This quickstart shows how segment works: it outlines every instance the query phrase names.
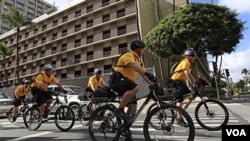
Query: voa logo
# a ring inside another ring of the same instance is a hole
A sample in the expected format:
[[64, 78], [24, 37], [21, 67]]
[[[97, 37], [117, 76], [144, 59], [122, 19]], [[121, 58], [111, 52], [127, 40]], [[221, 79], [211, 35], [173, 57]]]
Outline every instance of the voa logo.
[[246, 133], [244, 129], [226, 129], [226, 132], [228, 136], [246, 136]]

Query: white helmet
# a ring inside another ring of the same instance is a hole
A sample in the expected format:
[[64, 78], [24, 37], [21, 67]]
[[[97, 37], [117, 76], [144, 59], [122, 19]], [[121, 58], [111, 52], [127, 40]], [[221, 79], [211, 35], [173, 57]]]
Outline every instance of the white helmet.
[[47, 64], [44, 66], [44, 70], [53, 69], [53, 66], [51, 64]]
[[187, 49], [184, 54], [186, 56], [192, 56], [196, 57], [196, 52], [191, 48], [189, 49]]

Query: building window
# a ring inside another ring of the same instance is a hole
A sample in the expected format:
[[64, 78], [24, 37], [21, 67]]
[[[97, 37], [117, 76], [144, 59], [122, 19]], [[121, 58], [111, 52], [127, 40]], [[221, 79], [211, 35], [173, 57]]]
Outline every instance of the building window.
[[42, 26], [42, 31], [46, 30], [47, 28], [47, 24], [46, 24]]
[[88, 5], [86, 9], [86, 11], [87, 13], [93, 11], [93, 5]]
[[65, 58], [61, 59], [61, 67], [66, 66], [67, 60], [68, 59]]
[[93, 19], [89, 20], [88, 19], [86, 27], [88, 28], [93, 26]]
[[92, 51], [88, 51], [87, 54], [87, 61], [93, 60], [94, 52]]
[[22, 71], [22, 75], [26, 75], [26, 69], [23, 69]]
[[81, 46], [81, 39], [76, 39], [75, 42], [75, 47], [77, 47]]
[[56, 61], [52, 61], [51, 66], [52, 64], [53, 68], [56, 68]]
[[27, 50], [28, 48], [28, 44], [25, 44], [24, 46], [24, 50]]
[[62, 21], [63, 23], [67, 21], [68, 19], [68, 15], [64, 16], [63, 15]]
[[61, 79], [66, 79], [67, 77], [67, 73], [62, 73], [61, 75]]
[[45, 55], [45, 50], [42, 50], [40, 56], [40, 57], [44, 57]]
[[53, 21], [53, 26], [59, 25], [58, 24], [58, 20], [57, 19]]
[[119, 54], [121, 54], [127, 51], [128, 50], [127, 47], [127, 43], [123, 43], [118, 45], [119, 49]]
[[81, 30], [81, 24], [77, 24], [76, 26], [75, 24], [75, 32], [77, 32]]
[[126, 34], [126, 25], [118, 27], [118, 33], [116, 34], [121, 35]]
[[79, 17], [81, 14], [81, 10], [77, 10], [76, 12], [75, 10], [75, 17]]
[[110, 14], [106, 14], [102, 16], [102, 21], [103, 23], [109, 21], [110, 19]]
[[13, 44], [14, 43], [14, 39], [12, 38], [10, 42], [10, 44]]
[[37, 53], [34, 53], [32, 56], [32, 60], [35, 60], [37, 56]]
[[103, 48], [103, 57], [107, 57], [111, 55], [111, 47], [107, 47]]
[[93, 75], [94, 73], [94, 68], [87, 68], [87, 75]]
[[33, 47], [37, 46], [38, 41], [36, 40], [34, 41], [33, 42]]
[[87, 35], [87, 42], [86, 40], [87, 44], [92, 43], [93, 43], [93, 35], [89, 35], [88, 37]]
[[105, 30], [107, 31], [103, 31], [103, 39], [107, 39], [110, 38], [111, 34], [110, 36], [110, 30]]
[[27, 56], [24, 56], [23, 59], [23, 63], [27, 62]]
[[20, 41], [22, 39], [22, 35], [19, 35], [18, 38]]
[[31, 71], [32, 73], [36, 73], [36, 66], [32, 66], [32, 70]]
[[38, 29], [36, 29], [38, 28], [34, 29], [34, 34], [37, 34], [38, 33]]
[[44, 64], [40, 64], [39, 72], [40, 71], [42, 71], [43, 70]]
[[27, 38], [29, 36], [29, 32], [26, 32], [25, 34], [25, 38]]
[[82, 62], [81, 61], [81, 54], [77, 54], [79, 55], [75, 55], [75, 64]]
[[123, 9], [117, 10], [117, 18], [119, 18], [125, 16], [125, 8]]
[[51, 54], [55, 54], [57, 51], [57, 47], [55, 46], [56, 47], [52, 47], [51, 52]]
[[112, 68], [112, 64], [108, 64], [110, 65], [104, 65], [104, 73], [110, 73]]
[[62, 30], [62, 37], [67, 35], [67, 29], [63, 29], [65, 30]]
[[52, 40], [58, 39], [57, 38], [57, 33], [53, 33], [52, 36]]
[[41, 41], [41, 44], [44, 44], [46, 41], [46, 37], [43, 37]]
[[8, 67], [11, 67], [12, 61], [9, 61], [8, 63]]
[[67, 49], [67, 43], [63, 43], [61, 47], [61, 51], [66, 51]]
[[102, 7], [109, 5], [109, 0], [102, 0]]
[[75, 70], [75, 78], [80, 77], [81, 77], [81, 70], [77, 70], [76, 72]]

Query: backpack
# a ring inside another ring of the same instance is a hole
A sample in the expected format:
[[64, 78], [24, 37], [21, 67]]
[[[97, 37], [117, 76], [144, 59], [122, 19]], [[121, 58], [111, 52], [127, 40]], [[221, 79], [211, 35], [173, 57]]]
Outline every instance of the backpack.
[[35, 80], [38, 75], [41, 74], [43, 78], [44, 81], [44, 77], [42, 72], [40, 72], [36, 74], [35, 77], [34, 82], [33, 80], [34, 83], [37, 81]]
[[180, 62], [176, 62], [171, 68], [170, 71], [171, 76], [172, 75], [177, 72], [180, 72], [181, 70], [175, 72], [176, 67], [178, 66]]

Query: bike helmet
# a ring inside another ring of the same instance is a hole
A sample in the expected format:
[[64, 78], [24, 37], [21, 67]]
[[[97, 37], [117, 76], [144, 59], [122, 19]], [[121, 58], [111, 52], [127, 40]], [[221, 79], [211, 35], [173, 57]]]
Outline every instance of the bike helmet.
[[53, 69], [53, 66], [51, 64], [47, 64], [44, 66], [44, 70]]
[[24, 79], [23, 84], [29, 85], [30, 83], [30, 81], [29, 80], [25, 80]]
[[94, 72], [94, 74], [102, 74], [102, 70], [100, 69], [95, 69]]
[[192, 56], [196, 57], [196, 52], [192, 49], [187, 49], [184, 53], [185, 56]]
[[139, 40], [134, 40], [132, 41], [130, 46], [131, 50], [134, 50], [138, 48], [144, 48], [145, 47], [145, 43], [143, 41]]

